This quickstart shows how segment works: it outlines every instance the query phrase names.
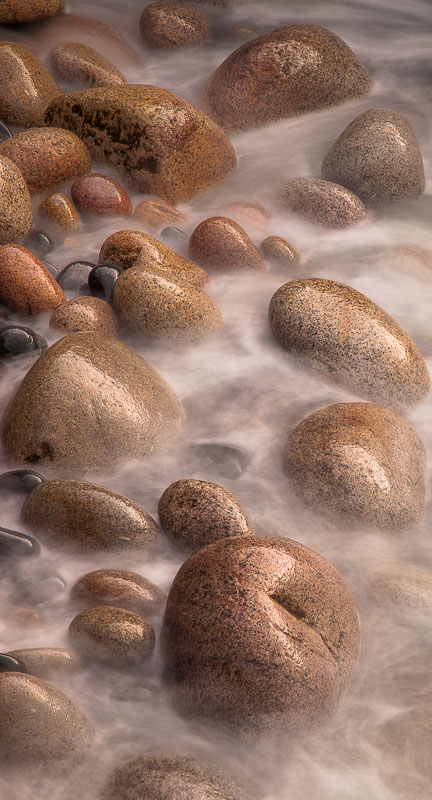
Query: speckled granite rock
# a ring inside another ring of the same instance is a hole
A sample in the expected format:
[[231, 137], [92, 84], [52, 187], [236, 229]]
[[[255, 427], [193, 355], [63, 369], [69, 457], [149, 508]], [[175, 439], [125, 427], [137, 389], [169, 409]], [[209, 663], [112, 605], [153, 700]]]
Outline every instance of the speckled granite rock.
[[289, 25], [250, 40], [229, 55], [210, 78], [206, 92], [206, 103], [215, 119], [224, 127], [235, 130], [243, 130], [299, 113], [329, 107], [368, 93], [371, 83], [369, 76], [350, 48], [337, 35], [325, 28], [313, 25]]
[[65, 94], [50, 104], [45, 115], [45, 124], [53, 126], [59, 125], [72, 130], [85, 141], [95, 159], [109, 164], [127, 175], [134, 189], [143, 192], [157, 195], [170, 202], [188, 198], [229, 174], [236, 165], [235, 153], [230, 141], [220, 127], [199, 109], [167, 90], [149, 85], [129, 85], [124, 87], [92, 89]]
[[290, 435], [284, 455], [284, 468], [289, 477], [295, 493], [308, 505], [315, 509], [340, 519], [345, 524], [348, 520], [392, 530], [414, 525], [422, 516], [425, 504], [425, 475], [426, 459], [423, 444], [411, 424], [388, 408], [366, 403], [340, 403], [322, 408], [303, 420]]
[[145, 7], [140, 18], [140, 33], [142, 38], [147, 45], [154, 48], [171, 48], [193, 46], [204, 42], [211, 37], [211, 29], [204, 15], [195, 9], [167, 2], [152, 2]]
[[118, 319], [110, 304], [100, 298], [86, 296], [72, 299], [57, 308], [54, 312], [50, 319], [50, 327], [61, 331], [65, 334], [83, 331], [96, 331], [107, 336], [117, 336], [119, 327]]
[[356, 612], [348, 591], [335, 569], [319, 554], [289, 539], [241, 537], [222, 540], [207, 546], [190, 557], [179, 570], [169, 594], [164, 621], [164, 640], [168, 676], [174, 685], [175, 699], [180, 711], [237, 731], [299, 732], [319, 725], [334, 712], [351, 675], [359, 649], [359, 630]]
[[0, 301], [11, 310], [27, 313], [36, 313], [53, 309], [66, 301], [63, 291], [44, 265], [35, 255], [24, 247], [16, 244], [6, 244], [0, 247]]
[[0, 23], [10, 23], [36, 21], [48, 17], [53, 16], [61, 12], [64, 4], [62, 0], [3, 0], [0, 7]]
[[112, 215], [130, 215], [132, 208], [129, 196], [123, 187], [116, 181], [106, 175], [97, 173], [90, 173], [81, 176], [75, 180], [71, 188], [71, 195], [73, 200], [80, 211], [103, 216]]
[[314, 223], [330, 228], [342, 229], [356, 224], [366, 219], [367, 213], [361, 200], [348, 189], [333, 182], [314, 178], [293, 178], [284, 182], [278, 189], [278, 200], [282, 206]]
[[143, 269], [164, 269], [179, 276], [195, 286], [202, 288], [208, 284], [210, 279], [207, 273], [194, 263], [177, 253], [165, 244], [151, 236], [140, 231], [132, 230], [121, 230], [112, 234], [104, 241], [99, 254], [99, 263], [115, 264], [125, 269], [132, 267]]
[[369, 589], [376, 603], [383, 605], [393, 605], [405, 608], [430, 608], [432, 604], [432, 572], [424, 567], [400, 563], [376, 573], [371, 581]]
[[55, 186], [84, 173], [90, 169], [91, 159], [90, 154], [85, 144], [74, 134], [69, 131], [58, 128], [31, 128], [30, 130], [20, 133], [0, 144], [0, 153], [13, 161], [20, 170], [30, 191], [38, 191]]
[[93, 740], [94, 732], [92, 726], [84, 715], [62, 692], [36, 677], [19, 673], [2, 673], [0, 677], [0, 699], [2, 710], [0, 717], [0, 759], [3, 765], [13, 765], [27, 768], [33, 765], [42, 765], [47, 768], [54, 767], [61, 761], [78, 761], [87, 755]]
[[134, 213], [134, 217], [145, 225], [148, 230], [152, 233], [158, 234], [164, 228], [168, 226], [175, 226], [180, 227], [186, 220], [185, 215], [177, 209], [170, 205], [159, 199], [150, 199], [140, 202], [135, 208]]
[[114, 770], [103, 790], [101, 800], [139, 800], [144, 797], [148, 800], [198, 800], [249, 800], [244, 790], [229, 777], [210, 764], [200, 761], [170, 754], [152, 753], [131, 760]]
[[69, 334], [50, 347], [27, 374], [5, 413], [2, 423], [2, 438], [6, 459], [23, 465], [38, 464], [45, 475], [49, 469], [57, 475], [73, 473], [81, 477], [86, 471], [107, 472], [127, 459], [140, 458], [158, 449], [178, 434], [184, 415], [180, 401], [154, 369], [133, 350], [115, 339], [93, 332]]
[[264, 230], [268, 227], [270, 219], [270, 213], [262, 204], [243, 200], [236, 200], [224, 205], [220, 210], [224, 212], [221, 216], [227, 216], [233, 219], [246, 229], [251, 229]]
[[417, 138], [409, 122], [402, 116], [388, 109], [371, 109], [357, 116], [344, 130], [325, 157], [322, 166], [323, 177], [341, 184], [352, 190], [364, 203], [381, 204], [416, 198], [424, 192], [425, 180], [422, 156]]
[[213, 216], [202, 221], [192, 232], [189, 242], [189, 257], [206, 268], [221, 270], [254, 269], [265, 270], [265, 264], [261, 255], [258, 250], [242, 227], [233, 220], [226, 217]]
[[104, 605], [119, 607], [143, 615], [152, 614], [160, 610], [166, 599], [165, 595], [157, 586], [147, 579], [136, 573], [117, 569], [100, 569], [83, 575], [73, 586], [71, 590], [71, 599], [85, 606]]
[[215, 483], [193, 479], [181, 479], [171, 484], [164, 492], [159, 500], [158, 509], [160, 522], [166, 534], [184, 549], [193, 552], [201, 547], [223, 538], [253, 535], [253, 530], [246, 514], [234, 496], [225, 488]]
[[41, 61], [26, 48], [14, 42], [0, 41], [0, 72], [2, 76], [0, 91], [0, 118], [11, 123], [25, 127], [39, 126], [44, 124], [44, 112], [49, 103], [56, 97], [61, 94], [60, 88]]
[[39, 206], [38, 211], [41, 216], [57, 229], [64, 230], [73, 230], [79, 228], [80, 223], [76, 208], [68, 196], [60, 192], [54, 192], [45, 198]]
[[430, 389], [430, 378], [424, 360], [412, 341], [391, 316], [365, 296], [353, 288], [337, 282], [315, 278], [306, 278], [285, 283], [272, 297], [269, 308], [270, 327], [278, 343], [298, 357], [306, 364], [368, 399], [380, 401], [390, 405], [405, 407], [422, 399]]
[[65, 648], [43, 647], [13, 650], [9, 654], [19, 659], [24, 663], [28, 673], [38, 678], [46, 680], [52, 679], [59, 680], [67, 678], [81, 669], [81, 662], [77, 655], [70, 650]]
[[267, 259], [275, 265], [283, 267], [290, 267], [294, 264], [299, 264], [301, 260], [300, 254], [298, 251], [292, 244], [282, 237], [273, 235], [268, 237], [262, 241], [260, 248], [261, 253], [265, 259]]
[[139, 664], [151, 656], [155, 643], [155, 637], [153, 629], [145, 619], [136, 613], [112, 606], [94, 606], [79, 613], [72, 621], [69, 627], [68, 635], [71, 645], [79, 655], [92, 661], [97, 661], [113, 667], [125, 667]]
[[401, 243], [396, 245], [381, 248], [374, 252], [374, 256], [379, 266], [389, 267], [397, 269], [416, 278], [430, 281], [432, 278], [432, 250], [423, 247], [413, 243]]
[[428, 800], [432, 779], [432, 763], [430, 757], [432, 742], [432, 707], [429, 694], [422, 706], [394, 715], [385, 722], [373, 741], [379, 755], [377, 762], [379, 774], [385, 784], [391, 791], [391, 795], [400, 800], [407, 798], [414, 800]]
[[212, 299], [197, 287], [173, 273], [155, 268], [147, 269], [132, 267], [121, 274], [115, 284], [113, 292], [113, 306], [120, 319], [130, 331], [146, 340], [170, 341], [184, 344], [200, 342], [218, 331], [223, 326], [223, 319], [220, 311]]
[[66, 42], [56, 46], [50, 53], [50, 63], [53, 70], [58, 76], [71, 82], [79, 84], [84, 87], [102, 87], [120, 85], [124, 85], [126, 80], [122, 73], [109, 61], [93, 48], [78, 42]]
[[38, 538], [50, 545], [62, 547], [72, 552], [85, 553], [108, 551], [127, 550], [150, 553], [156, 549], [160, 540], [159, 529], [151, 516], [141, 507], [125, 496], [93, 483], [77, 480], [52, 480], [43, 483], [28, 495], [22, 507], [21, 518], [30, 529], [38, 534]]
[[33, 223], [33, 210], [29, 191], [22, 175], [14, 162], [0, 154], [0, 244], [20, 241], [30, 233]]

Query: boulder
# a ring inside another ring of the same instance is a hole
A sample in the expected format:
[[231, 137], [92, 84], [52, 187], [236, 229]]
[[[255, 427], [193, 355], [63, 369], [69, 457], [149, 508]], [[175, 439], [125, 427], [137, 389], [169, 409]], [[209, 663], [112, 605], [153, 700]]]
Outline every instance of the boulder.
[[119, 327], [118, 320], [115, 313], [110, 304], [98, 297], [89, 297], [85, 296], [72, 299], [61, 305], [55, 310], [50, 319], [50, 327], [63, 332], [63, 334], [84, 331], [96, 331], [107, 336], [117, 336]]
[[370, 584], [370, 591], [376, 603], [387, 606], [391, 605], [403, 608], [432, 608], [432, 572], [424, 567], [401, 563], [379, 571], [375, 574]]
[[5, 244], [0, 247], [0, 301], [10, 309], [24, 313], [36, 313], [53, 310], [66, 301], [63, 291], [43, 263], [29, 250], [21, 245], [13, 244]]
[[359, 223], [365, 219], [367, 215], [365, 207], [360, 199], [347, 188], [330, 181], [313, 178], [293, 178], [284, 182], [278, 189], [278, 198], [282, 206], [303, 217], [310, 222], [332, 229], [343, 229]]
[[79, 613], [72, 621], [69, 627], [68, 636], [71, 645], [82, 658], [95, 661], [114, 667], [128, 667], [137, 665], [148, 659], [152, 652], [155, 644], [155, 637], [153, 629], [145, 619], [136, 613], [120, 608], [109, 606], [94, 606]]
[[282, 237], [273, 235], [266, 238], [261, 242], [260, 251], [264, 258], [268, 260], [276, 266], [281, 267], [291, 267], [300, 263], [301, 259], [300, 253], [292, 244]]
[[54, 228], [58, 231], [72, 230], [80, 227], [80, 223], [76, 208], [68, 196], [60, 192], [54, 192], [46, 197], [39, 206], [38, 211], [40, 215]]
[[44, 680], [52, 679], [55, 680], [67, 679], [81, 669], [81, 662], [77, 655], [67, 648], [45, 647], [37, 647], [14, 650], [7, 654], [23, 662], [28, 673], [33, 676]]
[[147, 579], [136, 573], [118, 569], [100, 569], [83, 575], [72, 587], [70, 596], [73, 601], [87, 607], [107, 605], [122, 608], [144, 616], [157, 612], [164, 604], [166, 599], [165, 595], [157, 586]]
[[140, 18], [140, 33], [143, 40], [149, 47], [166, 49], [198, 45], [209, 39], [211, 35], [211, 29], [204, 15], [195, 9], [189, 7], [185, 8], [170, 2], [152, 2], [145, 7]]
[[0, 92], [0, 118], [11, 123], [24, 127], [31, 127], [44, 125], [44, 112], [49, 103], [56, 97], [61, 94], [61, 90], [42, 62], [30, 51], [21, 45], [13, 42], [0, 41], [0, 72], [2, 76]]
[[0, 24], [11, 23], [29, 22], [39, 20], [59, 14], [63, 9], [63, 0], [3, 0], [0, 9]]
[[50, 53], [50, 63], [53, 70], [58, 76], [72, 83], [77, 83], [84, 88], [113, 86], [126, 84], [126, 80], [122, 73], [109, 61], [93, 48], [78, 42], [68, 42], [57, 45]]
[[149, 199], [140, 202], [134, 209], [134, 217], [141, 222], [152, 233], [159, 234], [166, 226], [180, 226], [184, 224], [186, 220], [186, 216], [179, 210], [159, 199]]
[[265, 270], [265, 264], [261, 255], [243, 228], [235, 221], [226, 217], [214, 216], [204, 220], [194, 229], [189, 241], [189, 257], [205, 268], [221, 270], [254, 269]]
[[74, 202], [80, 211], [94, 215], [104, 216], [129, 215], [132, 209], [131, 202], [128, 194], [122, 186], [116, 181], [106, 175], [97, 173], [88, 173], [77, 178], [72, 185], [71, 190], [71, 195]]
[[21, 173], [15, 163], [8, 158], [0, 155], [0, 244], [12, 242], [18, 242], [25, 238], [31, 231], [33, 223], [33, 210], [29, 190]]

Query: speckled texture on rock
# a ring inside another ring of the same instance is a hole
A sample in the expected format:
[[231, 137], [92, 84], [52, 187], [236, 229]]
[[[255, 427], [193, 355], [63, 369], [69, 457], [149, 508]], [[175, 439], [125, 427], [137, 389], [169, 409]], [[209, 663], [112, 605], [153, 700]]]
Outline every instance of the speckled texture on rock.
[[143, 67], [144, 59], [142, 53], [138, 56], [124, 36], [112, 25], [99, 19], [92, 17], [68, 13], [62, 14], [39, 23], [37, 29], [39, 41], [43, 41], [47, 52], [55, 45], [62, 43], [69, 43], [71, 39], [75, 42], [83, 43], [98, 50], [104, 57], [110, 60], [115, 56], [131, 65]]
[[424, 168], [418, 140], [409, 122], [402, 116], [388, 109], [371, 109], [357, 116], [345, 129], [333, 145], [323, 160], [322, 173], [324, 178], [341, 184], [352, 190], [366, 204], [377, 205], [416, 198], [424, 192], [425, 186]]
[[118, 319], [110, 304], [98, 297], [86, 297], [73, 298], [57, 308], [51, 317], [49, 326], [65, 333], [71, 333], [83, 331], [97, 331], [108, 336], [117, 336], [119, 327]]
[[90, 169], [91, 159], [90, 154], [85, 144], [72, 132], [59, 128], [31, 128], [30, 130], [20, 133], [0, 144], [0, 155], [4, 155], [13, 161], [20, 170], [26, 182], [30, 192], [37, 191], [56, 186], [86, 172]]
[[242, 537], [222, 540], [206, 546], [190, 557], [179, 570], [169, 594], [164, 621], [164, 640], [168, 677], [174, 686], [176, 704], [182, 712], [237, 731], [299, 732], [316, 726], [328, 718], [335, 710], [355, 664], [359, 646], [359, 630], [356, 611], [346, 587], [332, 565], [321, 556], [303, 545], [288, 539], [274, 538]]
[[332, 182], [314, 178], [293, 178], [284, 182], [278, 189], [278, 199], [281, 205], [311, 222], [330, 228], [343, 229], [359, 223], [366, 218], [367, 212], [361, 200], [347, 188]]
[[20, 649], [9, 652], [8, 654], [20, 659], [25, 665], [29, 673], [35, 677], [45, 680], [51, 679], [56, 680], [66, 679], [81, 669], [81, 662], [77, 655], [67, 648], [43, 647], [36, 647], [34, 648]]
[[116, 181], [106, 175], [98, 173], [88, 173], [76, 179], [71, 188], [71, 195], [73, 200], [80, 211], [98, 215], [130, 215], [132, 208], [129, 196], [123, 187]]
[[62, 230], [73, 230], [79, 228], [80, 223], [76, 208], [68, 196], [60, 192], [54, 192], [45, 198], [39, 206], [38, 211], [41, 216], [56, 228]]
[[205, 268], [220, 270], [252, 269], [265, 270], [264, 260], [258, 250], [242, 227], [235, 221], [226, 217], [214, 216], [202, 221], [192, 232], [189, 242], [189, 256]]
[[284, 468], [295, 492], [308, 506], [337, 518], [344, 524], [350, 521], [392, 530], [411, 526], [419, 521], [423, 513], [425, 504], [425, 474], [426, 460], [424, 446], [412, 425], [390, 409], [367, 403], [340, 403], [322, 408], [303, 420], [290, 435], [284, 454]]
[[147, 579], [136, 573], [117, 569], [99, 569], [84, 575], [74, 584], [71, 590], [71, 599], [85, 606], [104, 605], [119, 607], [144, 616], [159, 611], [164, 604], [166, 599], [165, 595], [157, 586]]
[[272, 297], [269, 308], [270, 327], [278, 343], [298, 357], [306, 364], [324, 374], [332, 380], [346, 386], [366, 398], [398, 407], [405, 407], [422, 399], [430, 389], [430, 377], [424, 360], [416, 346], [390, 315], [357, 290], [338, 282], [315, 278], [306, 278], [285, 283]]
[[93, 48], [78, 42], [66, 42], [56, 46], [50, 53], [50, 64], [56, 74], [60, 77], [84, 87], [105, 87], [125, 84], [126, 80], [122, 73], [109, 61]]
[[160, 448], [178, 434], [185, 416], [179, 399], [153, 368], [133, 350], [117, 340], [95, 332], [69, 334], [50, 347], [27, 374], [5, 412], [2, 423], [2, 439], [6, 458], [13, 463], [38, 466], [44, 473], [74, 474], [80, 477], [86, 472], [108, 472], [123, 461], [145, 456]]
[[80, 656], [89, 660], [101, 662], [109, 666], [124, 667], [139, 664], [151, 656], [155, 643], [155, 637], [153, 629], [143, 617], [133, 612], [124, 609], [111, 606], [94, 606], [79, 613], [72, 621], [69, 627], [68, 635], [71, 645]]
[[300, 113], [329, 107], [368, 93], [371, 81], [365, 69], [345, 42], [328, 29], [313, 25], [289, 25], [250, 40], [231, 53], [212, 75], [207, 86], [206, 103], [215, 119], [227, 129], [242, 130]]
[[113, 292], [113, 306], [120, 319], [130, 331], [145, 340], [155, 340], [175, 342], [184, 344], [201, 342], [219, 330], [223, 324], [222, 314], [212, 299], [200, 289], [165, 269], [161, 270], [152, 267], [147, 270], [138, 266], [124, 271], [116, 281]]
[[3, 0], [0, 7], [0, 24], [6, 23], [27, 22], [39, 20], [59, 14], [63, 9], [63, 0]]
[[263, 257], [278, 266], [285, 267], [291, 267], [295, 264], [299, 264], [301, 260], [300, 254], [298, 251], [292, 244], [282, 237], [273, 235], [268, 237], [262, 241], [260, 248]]
[[99, 254], [99, 264], [113, 264], [126, 269], [133, 267], [145, 269], [164, 269], [177, 275], [195, 286], [202, 288], [208, 284], [210, 280], [208, 274], [197, 265], [174, 251], [164, 243], [145, 233], [135, 230], [121, 230], [112, 234], [104, 241]]
[[157, 549], [160, 541], [160, 535], [158, 527], [149, 513], [125, 496], [96, 484], [79, 480], [52, 480], [43, 483], [28, 495], [22, 507], [21, 518], [30, 529], [38, 534], [39, 539], [49, 545], [61, 547], [72, 552], [85, 553], [125, 550], [150, 553]]
[[5, 244], [0, 247], [0, 301], [10, 309], [26, 313], [36, 313], [53, 309], [65, 302], [65, 297], [63, 291], [44, 265], [33, 253], [21, 245], [13, 244]]
[[65, 94], [50, 104], [45, 115], [46, 125], [60, 125], [74, 131], [85, 141], [93, 157], [125, 173], [135, 190], [157, 195], [172, 203], [178, 200], [187, 199], [228, 175], [236, 165], [236, 158], [231, 142], [219, 126], [199, 109], [165, 89], [147, 85], [129, 85], [124, 87], [98, 88]]
[[193, 479], [181, 479], [171, 484], [163, 493], [158, 504], [159, 519], [163, 529], [180, 547], [191, 552], [220, 539], [228, 537], [249, 536], [254, 533], [246, 514], [235, 497], [225, 488], [215, 483]]
[[148, 800], [249, 800], [242, 787], [212, 765], [199, 760], [163, 753], [151, 753], [131, 760], [114, 770], [103, 789], [101, 800], [143, 800], [144, 796]]
[[375, 601], [380, 605], [392, 605], [404, 608], [432, 608], [432, 572], [424, 567], [400, 563], [376, 573], [370, 583], [369, 590]]
[[167, 49], [172, 48], [192, 46], [205, 42], [211, 35], [211, 29], [204, 15], [193, 8], [189, 8], [165, 2], [152, 2], [147, 5], [140, 16], [140, 34], [145, 43], [150, 47]]
[[0, 718], [0, 759], [3, 765], [14, 765], [24, 767], [39, 764], [49, 768], [65, 760], [79, 761], [88, 754], [94, 735], [93, 728], [82, 712], [61, 692], [49, 684], [33, 676], [7, 672], [0, 675], [0, 700], [2, 711]]
[[31, 231], [33, 222], [33, 210], [29, 191], [23, 177], [15, 163], [0, 154], [0, 244], [19, 241], [26, 237]]
[[181, 227], [186, 220], [185, 215], [177, 209], [170, 205], [159, 199], [151, 199], [140, 202], [135, 208], [134, 213], [134, 217], [144, 224], [151, 233], [158, 234], [164, 228], [168, 226], [174, 226]]
[[49, 103], [61, 93], [60, 88], [41, 61], [26, 48], [14, 42], [0, 41], [0, 72], [2, 76], [0, 92], [0, 118], [11, 123], [25, 127], [39, 126], [44, 125], [44, 112]]

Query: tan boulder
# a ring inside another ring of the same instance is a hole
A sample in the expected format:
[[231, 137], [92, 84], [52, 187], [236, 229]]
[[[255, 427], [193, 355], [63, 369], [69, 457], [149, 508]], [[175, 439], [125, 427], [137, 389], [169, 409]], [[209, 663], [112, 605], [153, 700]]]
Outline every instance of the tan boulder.
[[5, 244], [0, 247], [0, 299], [9, 309], [26, 313], [36, 313], [53, 310], [65, 302], [65, 296], [61, 288], [45, 266], [31, 251], [21, 245], [13, 244]]
[[39, 20], [59, 14], [63, 9], [64, 5], [63, 0], [3, 0], [0, 7], [0, 24], [8, 23], [27, 22]]
[[122, 85], [126, 83], [125, 77], [113, 64], [93, 48], [78, 42], [66, 42], [56, 46], [50, 53], [50, 61], [53, 71], [60, 77], [73, 83], [77, 83], [86, 88]]
[[25, 238], [31, 231], [33, 223], [33, 210], [29, 190], [21, 173], [15, 163], [8, 158], [0, 155], [0, 244], [12, 242], [18, 242]]
[[49, 103], [56, 97], [61, 94], [61, 90], [42, 62], [29, 50], [21, 45], [13, 42], [1, 41], [0, 46], [0, 73], [2, 77], [0, 92], [0, 118], [7, 122], [25, 127], [31, 127], [44, 125], [44, 112]]

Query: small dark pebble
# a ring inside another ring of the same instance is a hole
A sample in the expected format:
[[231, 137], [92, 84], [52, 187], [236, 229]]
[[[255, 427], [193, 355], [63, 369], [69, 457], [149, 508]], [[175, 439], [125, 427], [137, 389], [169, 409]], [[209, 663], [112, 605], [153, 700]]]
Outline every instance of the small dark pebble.
[[19, 469], [7, 472], [0, 475], [0, 490], [6, 489], [16, 493], [27, 495], [35, 488], [46, 480], [42, 475], [32, 470]]
[[180, 229], [176, 227], [170, 226], [163, 229], [160, 234], [160, 239], [166, 244], [174, 250], [178, 247], [184, 246], [187, 240], [186, 234]]
[[11, 325], [0, 329], [0, 358], [13, 358], [24, 355], [40, 355], [48, 346], [44, 338], [40, 336], [29, 328], [22, 326], [15, 326]]
[[87, 283], [89, 274], [97, 265], [91, 262], [85, 261], [76, 261], [68, 264], [58, 275], [56, 279], [59, 284], [64, 291], [79, 291], [81, 288], [83, 283]]
[[29, 602], [36, 604], [49, 602], [66, 590], [66, 582], [60, 574], [48, 565], [38, 562], [35, 564], [28, 564], [20, 565], [12, 574], [12, 579], [16, 592], [17, 600]]
[[235, 446], [215, 443], [203, 443], [192, 445], [188, 448], [189, 455], [195, 459], [199, 459], [201, 468], [214, 469], [223, 477], [233, 479], [240, 477], [246, 470], [250, 460], [246, 452]]
[[91, 270], [88, 276], [88, 284], [92, 295], [99, 297], [111, 303], [112, 292], [117, 279], [123, 271], [121, 268], [113, 265], [103, 264], [95, 267]]
[[6, 125], [1, 121], [0, 122], [0, 143], [7, 140], [7, 139], [12, 137], [13, 135], [12, 133]]
[[57, 279], [59, 272], [58, 268], [50, 262], [44, 258], [40, 258], [41, 261], [50, 273], [55, 279]]
[[28, 672], [23, 661], [13, 656], [2, 653], [0, 653], [0, 672], [18, 672], [28, 674]]
[[24, 243], [25, 247], [38, 256], [40, 255], [44, 255], [52, 249], [53, 243], [49, 236], [42, 231], [37, 230], [33, 230], [26, 239]]
[[0, 527], [0, 558], [12, 556], [22, 556], [26, 557], [31, 556], [39, 556], [41, 548], [36, 539], [28, 535], [2, 527]]

